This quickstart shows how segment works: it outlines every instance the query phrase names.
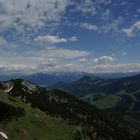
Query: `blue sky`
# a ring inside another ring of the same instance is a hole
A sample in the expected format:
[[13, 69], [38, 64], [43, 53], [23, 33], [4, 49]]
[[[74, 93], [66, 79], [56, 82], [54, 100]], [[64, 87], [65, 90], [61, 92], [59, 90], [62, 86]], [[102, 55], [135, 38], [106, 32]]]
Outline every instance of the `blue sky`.
[[101, 72], [125, 72], [140, 71], [140, 55], [139, 57], [140, 49], [140, 0], [38, 0], [0, 0], [0, 73], [19, 72], [26, 73], [45, 72], [43, 73], [62, 71], [81, 71], [94, 73]]

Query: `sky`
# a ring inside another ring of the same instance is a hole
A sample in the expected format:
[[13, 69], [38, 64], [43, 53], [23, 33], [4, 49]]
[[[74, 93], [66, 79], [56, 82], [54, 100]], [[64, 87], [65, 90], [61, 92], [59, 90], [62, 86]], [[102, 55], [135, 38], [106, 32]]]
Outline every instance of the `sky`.
[[42, 72], [46, 73], [63, 71], [74, 72], [106, 73], [107, 72], [131, 72], [140, 71], [140, 0], [21, 0], [23, 1], [15, 0], [0, 0], [0, 73], [31, 73]]

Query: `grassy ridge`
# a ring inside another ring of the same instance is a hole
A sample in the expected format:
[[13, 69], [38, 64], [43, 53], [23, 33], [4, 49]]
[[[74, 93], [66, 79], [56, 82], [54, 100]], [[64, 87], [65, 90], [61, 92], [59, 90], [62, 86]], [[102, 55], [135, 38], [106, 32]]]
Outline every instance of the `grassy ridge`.
[[0, 124], [0, 129], [6, 133], [10, 139], [11, 140], [26, 140], [24, 139], [31, 140], [73, 140], [74, 138], [74, 133], [76, 132], [77, 128], [76, 126], [69, 125], [60, 118], [53, 118], [37, 109], [34, 109], [20, 101], [18, 98], [14, 98], [8, 95], [1, 91], [0, 94], [0, 101], [4, 102], [5, 103], [14, 107], [18, 107], [17, 106], [25, 109], [25, 116], [20, 117], [16, 119], [16, 118], [11, 119], [13, 120], [7, 121], [2, 121]]

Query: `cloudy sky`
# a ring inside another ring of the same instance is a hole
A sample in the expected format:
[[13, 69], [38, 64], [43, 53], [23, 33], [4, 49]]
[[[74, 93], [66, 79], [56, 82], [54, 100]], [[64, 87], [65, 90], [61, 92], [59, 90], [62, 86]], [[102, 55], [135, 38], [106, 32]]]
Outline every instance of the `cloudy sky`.
[[0, 72], [21, 72], [26, 73], [43, 72], [66, 71], [80, 71], [96, 73], [97, 72], [125, 72], [140, 71], [140, 0], [21, 0], [0, 0]]

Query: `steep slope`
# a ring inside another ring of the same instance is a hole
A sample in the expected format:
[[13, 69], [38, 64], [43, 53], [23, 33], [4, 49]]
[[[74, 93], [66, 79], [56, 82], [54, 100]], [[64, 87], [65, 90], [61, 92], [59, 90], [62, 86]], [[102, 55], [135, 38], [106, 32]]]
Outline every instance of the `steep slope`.
[[93, 92], [93, 91], [97, 91], [100, 92], [100, 89], [101, 91], [99, 84], [100, 86], [103, 82], [104, 83], [105, 80], [95, 76], [93, 77], [89, 76], [85, 76], [81, 78], [77, 81], [73, 82], [69, 84], [62, 84], [64, 83], [60, 84], [58, 83], [52, 86], [52, 88], [64, 89], [68, 91], [74, 95], [80, 97], [81, 97]]
[[28, 104], [26, 104], [20, 99], [7, 94], [3, 91], [0, 91], [0, 129], [7, 135], [10, 140], [47, 140], [57, 140], [55, 139], [62, 140], [74, 140], [76, 136], [76, 133], [78, 133], [78, 127], [74, 125], [71, 125], [66, 122], [61, 118], [52, 117], [43, 112], [38, 109], [33, 108]]
[[[93, 77], [85, 76], [79, 80], [71, 83], [68, 85], [63, 87], [63, 85], [62, 85], [59, 87], [57, 85], [57, 88], [60, 88], [70, 91], [73, 94], [80, 97], [84, 96], [88, 94], [97, 93], [103, 93], [112, 94], [118, 92], [122, 90], [126, 91], [128, 93], [134, 92], [140, 89], [140, 74], [135, 76], [122, 78], [112, 79], [107, 79], [109, 80], [102, 79], [98, 77]], [[53, 86], [54, 88], [56, 87], [54, 86]]]
[[[125, 140], [134, 139], [139, 139], [139, 131], [131, 127], [125, 122], [122, 121], [124, 120], [118, 120], [108, 113], [107, 113], [96, 108], [80, 100], [75, 97], [64, 91], [58, 90], [49, 90], [42, 88], [39, 87], [26, 81], [20, 80], [22, 79], [18, 79], [16, 80], [12, 80], [1, 84], [1, 89], [6, 90], [11, 87], [8, 85], [13, 85], [12, 89], [9, 92], [7, 96], [9, 96], [13, 100], [17, 100], [21, 103], [24, 108], [26, 112], [24, 116], [29, 118], [25, 119], [23, 119], [23, 117], [21, 121], [24, 126], [27, 122], [27, 124], [31, 121], [33, 120], [33, 123], [37, 125], [42, 124], [40, 121], [36, 122], [36, 120], [32, 119], [32, 115], [30, 117], [30, 112], [31, 114], [32, 110], [36, 111], [32, 114], [37, 114], [35, 113], [39, 108], [44, 115], [45, 118], [46, 114], [53, 117], [54, 117], [54, 121], [57, 118], [61, 118], [61, 121], [65, 123], [66, 128], [64, 132], [67, 130], [68, 132], [65, 134], [71, 134], [69, 137], [73, 136], [73, 139], [82, 139], [86, 140], [87, 139], [93, 140], [95, 139], [116, 140], [127, 139]], [[39, 135], [37, 136], [42, 136], [42, 139], [46, 139], [50, 140], [55, 138], [48, 138], [44, 133], [46, 133], [50, 130], [43, 128], [45, 127], [41, 126], [40, 129], [46, 131], [42, 133], [38, 130], [39, 131]], [[37, 129], [33, 124], [30, 128], [32, 128], [32, 131], [30, 135], [32, 136], [34, 130], [34, 128], [36, 133]], [[21, 131], [23, 132], [17, 130], [17, 133], [21, 133], [24, 132], [24, 133], [29, 135], [28, 130], [26, 133], [25, 129]], [[51, 133], [50, 132], [50, 137], [53, 135], [56, 136], [58, 132], [54, 132], [53, 129]], [[62, 132], [62, 137], [56, 139], [58, 139], [62, 140], [65, 135]], [[74, 136], [72, 135], [70, 130], [76, 130], [73, 132]], [[9, 125], [5, 125], [5, 131], [7, 128], [6, 129], [7, 126], [11, 127]], [[69, 126], [74, 129], [72, 129], [68, 130]], [[24, 125], [24, 120], [25, 120], [26, 123]], [[29, 116], [25, 115], [29, 113]], [[36, 134], [35, 132], [33, 136]], [[38, 113], [37, 115], [34, 116], [38, 116]]]
[[122, 78], [113, 79], [105, 80], [100, 78], [84, 77], [79, 80], [72, 83], [64, 87], [62, 86], [59, 88], [64, 88], [64, 89], [69, 91], [75, 95], [81, 97], [83, 100], [88, 102], [96, 106], [101, 109], [109, 110], [113, 112], [121, 113], [121, 116], [123, 116], [128, 119], [129, 117], [129, 120], [133, 120], [132, 119], [137, 122], [135, 123], [140, 123], [136, 121], [140, 121], [140, 74], [134, 76]]
[[[140, 75], [136, 75], [136, 76], [122, 78], [109, 80], [98, 80], [98, 82], [92, 80], [86, 79], [85, 81], [81, 79], [76, 86], [77, 87], [72, 88], [72, 87], [70, 88], [76, 91], [72, 93], [78, 93], [77, 90], [83, 93], [83, 95], [82, 99], [92, 104], [97, 106], [98, 108], [113, 111], [111, 112], [119, 113], [125, 118], [131, 122], [139, 123], [140, 125]], [[78, 89], [81, 88], [80, 90]]]

